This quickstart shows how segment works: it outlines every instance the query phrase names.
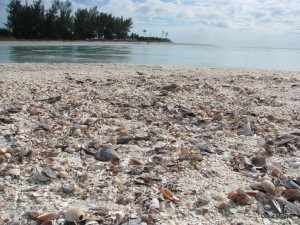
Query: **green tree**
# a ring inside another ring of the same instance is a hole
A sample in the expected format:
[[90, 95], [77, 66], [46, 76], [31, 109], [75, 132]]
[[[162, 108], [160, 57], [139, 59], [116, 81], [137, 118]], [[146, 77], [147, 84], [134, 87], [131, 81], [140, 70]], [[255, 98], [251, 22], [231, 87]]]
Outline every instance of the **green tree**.
[[23, 12], [23, 8], [21, 4], [21, 0], [11, 0], [7, 7], [7, 14], [8, 12], [6, 27], [12, 32], [13, 36], [17, 38], [21, 38], [23, 30], [22, 25], [23, 20], [22, 16]]

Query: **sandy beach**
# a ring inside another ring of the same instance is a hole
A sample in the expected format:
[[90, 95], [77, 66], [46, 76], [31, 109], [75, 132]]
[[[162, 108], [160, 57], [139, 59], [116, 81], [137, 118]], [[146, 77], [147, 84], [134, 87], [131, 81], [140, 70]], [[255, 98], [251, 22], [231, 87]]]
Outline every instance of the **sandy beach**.
[[25, 64], [0, 64], [0, 224], [94, 224], [168, 224], [173, 225], [220, 224], [300, 224], [300, 150], [300, 72], [242, 69], [227, 69], [192, 67], [103, 64]]

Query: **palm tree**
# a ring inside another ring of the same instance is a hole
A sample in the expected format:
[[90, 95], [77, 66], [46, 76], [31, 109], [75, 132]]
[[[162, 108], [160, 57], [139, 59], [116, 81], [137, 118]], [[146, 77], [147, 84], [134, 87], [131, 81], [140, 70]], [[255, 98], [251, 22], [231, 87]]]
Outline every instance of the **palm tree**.
[[165, 33], [165, 38], [169, 37], [168, 36], [168, 32]]
[[145, 29], [144, 28], [143, 32], [146, 38], [146, 36], [147, 30]]

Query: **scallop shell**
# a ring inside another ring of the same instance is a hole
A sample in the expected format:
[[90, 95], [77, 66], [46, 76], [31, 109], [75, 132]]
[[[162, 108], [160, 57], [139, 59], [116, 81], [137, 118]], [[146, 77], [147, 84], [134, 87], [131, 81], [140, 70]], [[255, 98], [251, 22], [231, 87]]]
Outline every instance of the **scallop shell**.
[[234, 202], [242, 204], [252, 204], [254, 202], [254, 198], [249, 195], [245, 193], [235, 193], [237, 194], [232, 194], [234, 195], [230, 196], [230, 199]]
[[49, 213], [45, 213], [37, 217], [38, 220], [45, 221], [57, 219], [59, 217], [59, 213], [57, 212], [51, 212]]
[[253, 166], [258, 167], [263, 167], [266, 163], [266, 159], [264, 157], [258, 156], [254, 156], [256, 157], [251, 158], [251, 162]]
[[83, 210], [84, 209], [78, 208], [72, 208], [68, 209], [65, 213], [65, 219], [68, 221], [73, 222], [77, 222], [83, 220], [84, 216], [85, 218], [85, 214]]
[[262, 188], [263, 186], [264, 191], [271, 194], [275, 194], [276, 192], [276, 188], [275, 186], [271, 181], [267, 180], [263, 180], [261, 183]]

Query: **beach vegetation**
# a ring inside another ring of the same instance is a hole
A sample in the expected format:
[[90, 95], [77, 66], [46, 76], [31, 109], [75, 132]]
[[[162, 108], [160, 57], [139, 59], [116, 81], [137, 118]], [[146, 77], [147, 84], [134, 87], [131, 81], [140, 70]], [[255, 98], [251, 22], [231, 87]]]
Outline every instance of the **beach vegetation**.
[[38, 39], [61, 40], [84, 40], [88, 39], [125, 40], [129, 38], [129, 33], [133, 24], [132, 18], [116, 17], [110, 14], [104, 12], [100, 12], [96, 6], [89, 9], [77, 9], [74, 14], [72, 10], [72, 3], [68, 0], [62, 1], [58, 0], [54, 0], [50, 8], [46, 9], [41, 0], [36, 0], [31, 4], [26, 3], [22, 5], [21, 0], [11, 0], [7, 6], [7, 13], [8, 13], [6, 25], [7, 30], [11, 32], [12, 36], [18, 39]]

